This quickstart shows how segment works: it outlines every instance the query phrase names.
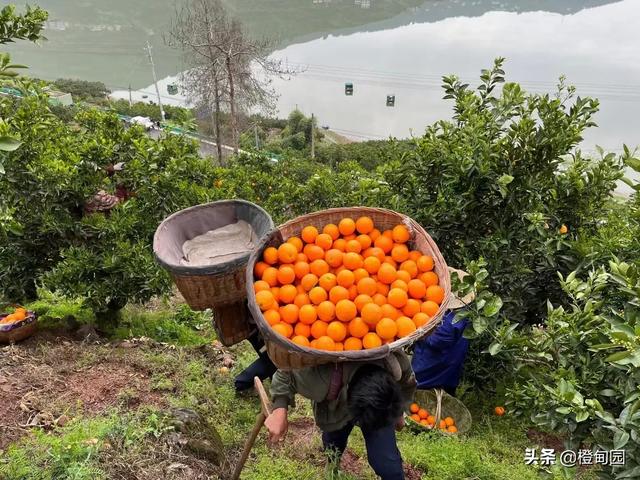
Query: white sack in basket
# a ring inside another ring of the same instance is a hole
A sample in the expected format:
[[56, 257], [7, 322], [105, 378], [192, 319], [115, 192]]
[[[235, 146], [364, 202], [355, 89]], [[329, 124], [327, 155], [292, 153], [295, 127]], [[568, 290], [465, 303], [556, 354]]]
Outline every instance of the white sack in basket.
[[255, 233], [249, 224], [243, 220], [237, 222], [214, 230], [209, 231], [183, 243], [183, 249], [184, 258], [181, 260], [181, 264], [187, 266], [205, 266], [228, 262], [242, 256], [253, 249], [257, 240]]

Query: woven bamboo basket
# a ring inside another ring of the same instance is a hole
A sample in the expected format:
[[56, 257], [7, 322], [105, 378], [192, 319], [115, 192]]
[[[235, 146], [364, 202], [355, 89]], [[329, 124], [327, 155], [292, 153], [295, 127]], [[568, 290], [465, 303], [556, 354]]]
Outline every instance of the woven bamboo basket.
[[[6, 324], [0, 324], [0, 344], [6, 344], [19, 342], [33, 335], [37, 329], [37, 318], [35, 312], [28, 312], [26, 318], [18, 322]], [[5, 318], [8, 314], [0, 314], [0, 321]]]
[[224, 200], [185, 209], [170, 216], [161, 223], [154, 236], [154, 254], [159, 264], [168, 271], [177, 287], [191, 308], [198, 310], [213, 309], [214, 326], [222, 343], [228, 346], [235, 344], [249, 337], [255, 330], [255, 326], [249, 321], [250, 317], [246, 303], [245, 268], [250, 256], [250, 252], [234, 260], [221, 264], [197, 267], [181, 265], [183, 254], [182, 247], [184, 242], [212, 230], [243, 220], [250, 224], [259, 239], [274, 228], [273, 220], [263, 209], [253, 203], [242, 200]]
[[[284, 371], [331, 363], [355, 361], [369, 361], [386, 357], [393, 351], [403, 349], [431, 332], [440, 322], [446, 310], [451, 294], [450, 278], [447, 265], [434, 241], [417, 222], [406, 216], [390, 210], [366, 207], [350, 207], [325, 210], [296, 218], [282, 225], [264, 237], [257, 248], [253, 251], [246, 269], [246, 276], [248, 303], [251, 314], [265, 341], [268, 355], [276, 366]], [[439, 310], [429, 322], [408, 336], [375, 349], [356, 351], [330, 352], [299, 346], [272, 330], [256, 303], [255, 293], [253, 288], [255, 264], [262, 259], [263, 251], [270, 246], [276, 247], [292, 236], [298, 236], [305, 226], [312, 225], [320, 230], [329, 223], [338, 224], [341, 219], [347, 217], [357, 218], [365, 215], [371, 217], [378, 229], [383, 230], [390, 229], [399, 224], [406, 225], [411, 234], [410, 246], [434, 258], [434, 270], [440, 278], [440, 285], [445, 289], [445, 298]]]
[[[471, 429], [472, 423], [472, 416], [462, 401], [448, 394], [443, 389], [434, 389], [430, 390], [416, 390], [415, 402], [419, 404], [421, 408], [425, 408], [429, 413], [435, 417], [435, 425], [439, 425], [440, 420], [449, 417], [454, 419], [457, 430], [457, 434], [462, 434], [466, 433]], [[418, 430], [432, 430], [440, 432], [447, 435], [453, 435], [454, 433], [444, 432], [437, 428], [428, 427], [419, 423], [412, 419], [408, 411], [405, 417], [411, 426]]]

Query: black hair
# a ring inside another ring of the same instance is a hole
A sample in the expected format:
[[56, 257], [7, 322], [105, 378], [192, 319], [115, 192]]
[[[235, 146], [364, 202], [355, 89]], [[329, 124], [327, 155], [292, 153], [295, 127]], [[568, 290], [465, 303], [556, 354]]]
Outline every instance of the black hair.
[[364, 430], [376, 430], [393, 424], [401, 416], [403, 410], [401, 389], [390, 373], [383, 368], [375, 366], [364, 366], [359, 368], [349, 385], [347, 404], [350, 414], [358, 425]]

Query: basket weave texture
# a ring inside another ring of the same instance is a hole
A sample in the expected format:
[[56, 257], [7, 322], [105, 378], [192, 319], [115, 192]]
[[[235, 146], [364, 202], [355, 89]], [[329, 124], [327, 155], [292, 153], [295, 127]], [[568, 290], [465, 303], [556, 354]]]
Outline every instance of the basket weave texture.
[[224, 200], [185, 209], [170, 216], [161, 223], [154, 236], [154, 254], [158, 263], [169, 272], [175, 284], [191, 308], [195, 310], [212, 309], [214, 314], [214, 326], [222, 343], [228, 346], [246, 339], [256, 328], [250, 324], [246, 303], [245, 268], [250, 256], [250, 252], [237, 259], [222, 264], [198, 267], [181, 265], [183, 243], [212, 230], [243, 220], [250, 224], [258, 239], [274, 228], [273, 220], [262, 208], [250, 202], [242, 200]]
[[[472, 423], [472, 416], [462, 401], [448, 394], [444, 390], [436, 389], [431, 390], [417, 390], [415, 396], [415, 402], [430, 412], [435, 418], [435, 424], [439, 425], [440, 420], [449, 417], [453, 418], [459, 434], [466, 433], [471, 429]], [[411, 419], [410, 415], [405, 415], [411, 425], [422, 430], [429, 428]], [[441, 431], [435, 428], [433, 430]]]
[[[450, 279], [447, 265], [434, 241], [418, 223], [406, 216], [390, 210], [366, 207], [349, 207], [325, 210], [299, 217], [282, 225], [264, 237], [252, 254], [246, 269], [247, 297], [250, 312], [265, 341], [268, 355], [276, 366], [284, 371], [331, 363], [357, 361], [370, 361], [386, 357], [392, 352], [409, 346], [432, 331], [440, 322], [446, 310], [451, 293]], [[291, 236], [299, 236], [301, 231], [305, 226], [312, 225], [320, 230], [329, 223], [338, 224], [340, 220], [346, 217], [357, 218], [361, 216], [370, 216], [376, 227], [382, 231], [390, 229], [399, 224], [404, 224], [411, 233], [410, 247], [434, 258], [434, 270], [440, 278], [440, 285], [445, 289], [445, 298], [439, 310], [429, 322], [408, 336], [375, 349], [356, 351], [332, 352], [303, 347], [276, 333], [269, 325], [257, 304], [253, 287], [254, 277], [253, 271], [257, 262], [261, 260], [264, 250], [271, 246], [277, 247]]]

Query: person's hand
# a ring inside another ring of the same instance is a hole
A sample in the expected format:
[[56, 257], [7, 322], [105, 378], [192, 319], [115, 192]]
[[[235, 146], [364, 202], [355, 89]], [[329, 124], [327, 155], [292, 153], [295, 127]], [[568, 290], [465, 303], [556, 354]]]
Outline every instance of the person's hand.
[[396, 422], [395, 427], [396, 431], [400, 431], [404, 428], [405, 424], [404, 416], [401, 416]]
[[288, 430], [287, 408], [277, 408], [269, 415], [265, 421], [265, 425], [267, 428], [269, 435], [269, 442], [273, 444], [278, 443], [284, 439]]

